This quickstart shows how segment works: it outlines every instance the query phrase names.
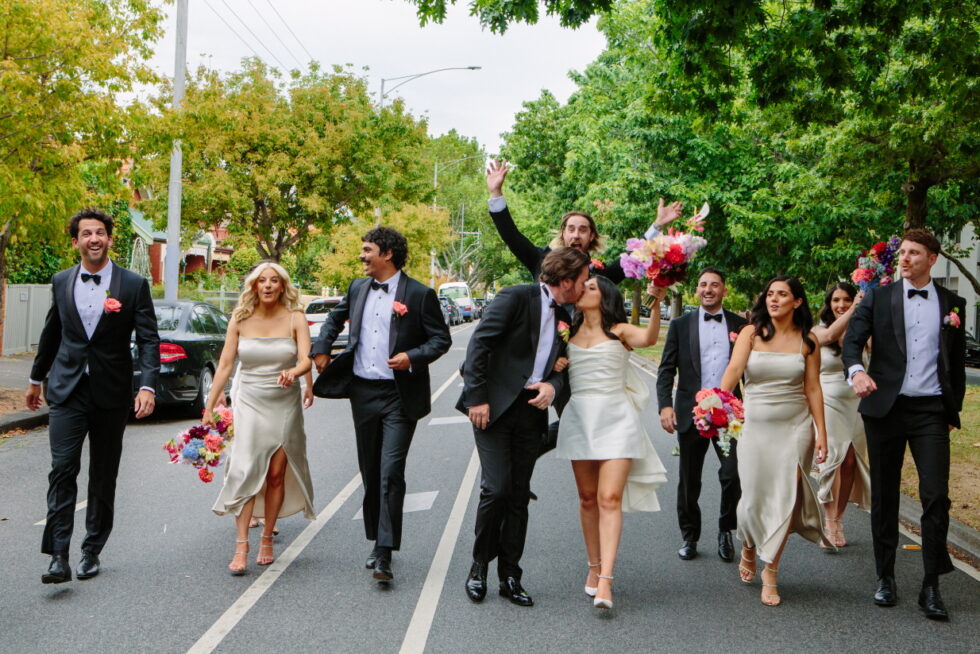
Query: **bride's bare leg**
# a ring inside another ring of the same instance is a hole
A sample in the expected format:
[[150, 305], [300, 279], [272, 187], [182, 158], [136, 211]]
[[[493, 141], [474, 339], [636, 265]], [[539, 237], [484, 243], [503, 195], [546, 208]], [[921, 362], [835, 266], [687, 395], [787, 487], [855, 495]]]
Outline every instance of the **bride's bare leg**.
[[601, 574], [596, 595], [598, 599], [612, 599], [612, 581], [622, 529], [622, 498], [632, 461], [628, 459], [613, 459], [599, 462], [598, 494], [597, 498], [599, 514], [599, 540], [601, 560]]
[[256, 562], [260, 565], [267, 565], [273, 562], [273, 548], [272, 544], [273, 532], [284, 497], [284, 483], [287, 461], [285, 451], [281, 448], [272, 456], [265, 482], [266, 489], [265, 494], [265, 511], [263, 533], [260, 539], [260, 545], [259, 554]]
[[[599, 478], [599, 462], [590, 460], [571, 461], [572, 468], [578, 491], [580, 505], [579, 512], [588, 563], [599, 563], [601, 558], [600, 551], [599, 520], [599, 512], [597, 504], [597, 497]], [[599, 567], [589, 567], [585, 587], [596, 588], [598, 583]]]

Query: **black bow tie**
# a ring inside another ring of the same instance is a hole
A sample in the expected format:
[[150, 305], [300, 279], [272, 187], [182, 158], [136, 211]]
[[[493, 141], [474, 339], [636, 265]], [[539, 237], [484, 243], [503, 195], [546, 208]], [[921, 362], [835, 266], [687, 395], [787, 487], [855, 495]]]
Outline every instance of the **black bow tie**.
[[389, 288], [387, 283], [380, 283], [376, 281], [371, 281], [371, 289], [374, 290], [382, 289], [386, 294]]
[[91, 280], [97, 285], [100, 285], [101, 279], [101, 274], [90, 274], [82, 272], [81, 275], [81, 280], [84, 282]]
[[710, 314], [704, 313], [704, 320], [705, 322], [713, 320], [719, 323], [723, 322], [722, 321], [723, 315], [722, 313], [714, 314]]
[[923, 290], [909, 289], [906, 296], [910, 299], [915, 296], [918, 295], [924, 299], [928, 299], [928, 290], [922, 289]]
[[550, 304], [550, 308], [553, 310], [557, 310], [561, 305], [558, 304], [555, 300], [551, 300]]

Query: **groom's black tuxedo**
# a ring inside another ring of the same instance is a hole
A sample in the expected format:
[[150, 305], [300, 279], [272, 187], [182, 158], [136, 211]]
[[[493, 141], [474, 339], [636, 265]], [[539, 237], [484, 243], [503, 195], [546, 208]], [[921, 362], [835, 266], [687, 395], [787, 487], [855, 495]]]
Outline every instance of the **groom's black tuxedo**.
[[147, 279], [111, 263], [111, 274], [107, 291], [122, 304], [118, 313], [103, 312], [90, 338], [83, 325], [75, 299], [75, 284], [81, 268], [77, 265], [52, 276], [52, 304], [45, 320], [30, 378], [37, 381], [47, 380], [46, 399], [50, 406], [49, 427], [52, 467], [49, 477], [48, 512], [42, 543], [42, 552], [49, 554], [66, 554], [70, 544], [77, 491], [76, 482], [84, 439], [89, 435], [90, 459], [86, 523], [87, 533], [81, 549], [96, 554], [100, 552], [112, 529], [115, 486], [122, 446], [122, 437], [133, 402], [133, 365], [130, 346], [132, 336], [137, 346], [141, 386], [155, 388], [160, 368], [159, 341], [156, 318]]
[[[732, 441], [730, 454], [726, 457], [720, 450], [716, 438], [710, 440], [700, 436], [693, 424], [693, 410], [696, 394], [702, 387], [700, 329], [701, 310], [694, 310], [670, 322], [657, 377], [658, 409], [673, 407], [676, 415], [678, 445], [680, 450], [677, 507], [679, 525], [685, 542], [698, 542], [701, 530], [701, 514], [698, 502], [702, 486], [701, 482], [704, 460], [709, 444], [713, 445], [720, 464], [718, 473], [721, 489], [719, 532], [727, 532], [736, 528], [736, 509], [741, 493], [737, 465], [737, 443]], [[724, 310], [725, 331], [737, 333], [747, 322], [733, 312]], [[675, 377], [678, 377], [676, 395], [672, 398]], [[734, 343], [729, 341], [728, 353], [729, 357]], [[738, 395], [741, 391], [737, 388], [733, 391]]]
[[[944, 318], [956, 309], [960, 317], [965, 316], [965, 300], [933, 282], [939, 306], [920, 307], [928, 321], [919, 325], [905, 325], [906, 302], [925, 302], [916, 298], [908, 298], [904, 283], [899, 281], [869, 292], [854, 313], [844, 339], [842, 357], [846, 375], [851, 367], [862, 363], [861, 355], [870, 337], [871, 357], [867, 372], [878, 388], [861, 400], [859, 406], [867, 432], [872, 494], [871, 522], [878, 578], [893, 577], [898, 536], [898, 517], [901, 474], [907, 443], [919, 472], [919, 490], [923, 511], [921, 520], [925, 574], [941, 574], [954, 570], [946, 548], [949, 515], [948, 480], [950, 460], [949, 426], [960, 427], [959, 415], [965, 394], [965, 336], [963, 327], [945, 323]], [[917, 350], [935, 369], [939, 394], [921, 394], [929, 385], [906, 374], [912, 358], [906, 336], [911, 336], [913, 345], [926, 337], [927, 328], [939, 332], [937, 349]], [[903, 386], [917, 390], [911, 395], [902, 394]]]

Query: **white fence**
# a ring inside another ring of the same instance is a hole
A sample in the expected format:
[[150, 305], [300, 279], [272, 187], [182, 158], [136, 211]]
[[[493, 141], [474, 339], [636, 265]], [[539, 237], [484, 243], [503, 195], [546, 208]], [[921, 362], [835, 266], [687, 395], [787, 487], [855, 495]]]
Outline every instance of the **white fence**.
[[4, 305], [5, 310], [2, 349], [4, 355], [32, 351], [37, 346], [46, 315], [51, 303], [51, 284], [15, 284], [6, 286], [6, 295]]

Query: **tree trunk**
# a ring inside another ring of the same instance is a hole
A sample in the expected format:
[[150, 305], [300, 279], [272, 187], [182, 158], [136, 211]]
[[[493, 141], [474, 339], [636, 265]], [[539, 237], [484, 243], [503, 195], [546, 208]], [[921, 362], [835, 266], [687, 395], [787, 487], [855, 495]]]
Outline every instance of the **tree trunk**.
[[634, 285], [632, 296], [632, 309], [630, 319], [631, 324], [635, 325], [639, 325], [639, 309], [642, 298], [643, 289], [641, 287], [641, 282], [638, 280]]
[[980, 282], [975, 275], [973, 275], [961, 261], [953, 256], [941, 248], [940, 253], [951, 262], [957, 268], [961, 275], [969, 281], [974, 290], [975, 294], [980, 295]]
[[901, 186], [907, 197], [904, 229], [925, 229], [928, 210], [928, 191], [935, 182], [927, 176], [918, 174], [918, 166], [916, 162], [909, 162], [910, 173], [908, 178]]
[[3, 356], [3, 337], [5, 329], [6, 305], [7, 270], [6, 251], [9, 243], [12, 230], [13, 218], [6, 221], [0, 233], [0, 356]]

